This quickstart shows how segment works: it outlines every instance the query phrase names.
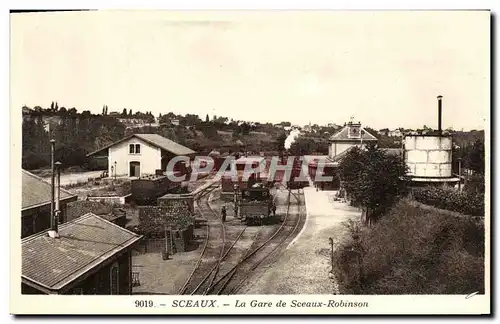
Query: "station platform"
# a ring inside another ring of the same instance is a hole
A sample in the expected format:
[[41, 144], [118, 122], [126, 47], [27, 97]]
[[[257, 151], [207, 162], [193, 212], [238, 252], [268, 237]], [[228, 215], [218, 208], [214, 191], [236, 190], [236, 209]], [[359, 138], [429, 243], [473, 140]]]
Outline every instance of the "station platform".
[[303, 228], [296, 237], [288, 246], [275, 262], [266, 267], [256, 270], [256, 272], [239, 293], [244, 294], [335, 294], [337, 290], [336, 282], [328, 277], [331, 269], [331, 249], [329, 238], [333, 239], [334, 249], [345, 236], [347, 232], [343, 223], [350, 219], [359, 220], [362, 212], [357, 208], [349, 206], [345, 203], [334, 200], [335, 191], [318, 191], [313, 187], [304, 188], [304, 194], [307, 212], [307, 219]]

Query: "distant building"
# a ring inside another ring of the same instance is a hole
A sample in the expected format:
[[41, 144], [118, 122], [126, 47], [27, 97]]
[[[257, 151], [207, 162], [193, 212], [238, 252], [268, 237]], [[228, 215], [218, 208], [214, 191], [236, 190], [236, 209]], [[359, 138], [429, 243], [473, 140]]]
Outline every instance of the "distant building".
[[332, 128], [338, 128], [343, 127], [334, 123], [329, 123], [328, 122], [327, 127]]
[[390, 130], [387, 128], [383, 128], [385, 129], [381, 129], [377, 132], [381, 135], [385, 136], [389, 136], [389, 134]]
[[394, 129], [396, 130], [392, 130], [388, 132], [388, 136], [393, 137], [402, 137], [403, 135], [403, 134], [400, 129]]
[[108, 159], [108, 173], [110, 177], [115, 176], [140, 177], [144, 175], [151, 175], [156, 173], [156, 169], [166, 171], [168, 163], [174, 156], [186, 156], [190, 158], [194, 157], [195, 151], [173, 141], [156, 134], [134, 134], [120, 140], [88, 154], [87, 156], [93, 156], [106, 155]]
[[[51, 188], [51, 184], [43, 179], [25, 170], [22, 170], [22, 203], [21, 213], [22, 221], [21, 238], [46, 230], [50, 227], [51, 211], [50, 207], [52, 198]], [[71, 202], [76, 201], [78, 197], [68, 191], [60, 188], [60, 207], [61, 211], [59, 223], [63, 223], [67, 220], [66, 216], [67, 212], [67, 204]]]
[[50, 237], [46, 231], [22, 239], [22, 255], [21, 290], [22, 294], [65, 294], [104, 295], [130, 295], [132, 291], [132, 283], [131, 250], [142, 237], [102, 218], [90, 213], [59, 226], [57, 239]]
[[125, 118], [121, 117], [123, 118], [118, 118], [118, 121], [126, 125], [143, 125], [148, 124], [148, 120], [147, 120], [143, 118], [139, 118], [129, 117]]
[[329, 146], [329, 151], [328, 155], [330, 159], [334, 159], [338, 155], [351, 148], [355, 146], [361, 147], [365, 145], [369, 142], [377, 142], [377, 138], [361, 127], [361, 123], [354, 123], [350, 122], [336, 133], [329, 138], [330, 145]]

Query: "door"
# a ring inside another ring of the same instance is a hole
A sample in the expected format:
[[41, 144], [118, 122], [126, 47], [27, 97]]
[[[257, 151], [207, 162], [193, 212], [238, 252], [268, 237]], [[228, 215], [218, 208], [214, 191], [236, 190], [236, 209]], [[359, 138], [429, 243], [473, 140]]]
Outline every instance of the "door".
[[130, 162], [130, 167], [129, 176], [132, 177], [140, 177], [140, 162]]

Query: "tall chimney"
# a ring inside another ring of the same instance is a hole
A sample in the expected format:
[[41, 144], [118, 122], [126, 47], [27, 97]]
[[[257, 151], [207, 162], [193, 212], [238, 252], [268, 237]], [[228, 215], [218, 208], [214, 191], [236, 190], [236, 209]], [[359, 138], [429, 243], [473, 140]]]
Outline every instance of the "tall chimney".
[[50, 237], [54, 238], [57, 237], [57, 225], [55, 221], [55, 165], [54, 161], [55, 147], [55, 141], [53, 138], [51, 141], [50, 139], [51, 147], [51, 196], [50, 223], [50, 229], [48, 233]]
[[442, 96], [440, 95], [437, 97], [438, 101], [438, 130], [440, 136], [442, 133]]

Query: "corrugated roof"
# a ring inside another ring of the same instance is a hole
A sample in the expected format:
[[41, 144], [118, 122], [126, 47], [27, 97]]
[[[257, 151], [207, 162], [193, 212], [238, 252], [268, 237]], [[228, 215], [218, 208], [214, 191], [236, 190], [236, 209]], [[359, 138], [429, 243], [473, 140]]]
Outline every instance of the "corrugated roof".
[[182, 145], [164, 137], [160, 135], [156, 134], [133, 134], [131, 135], [97, 150], [86, 155], [89, 156], [93, 155], [131, 138], [136, 137], [152, 145], [162, 149], [179, 156], [184, 155], [188, 155], [196, 153], [196, 152]]
[[22, 240], [22, 278], [26, 281], [53, 290], [58, 290], [66, 286], [93, 268], [139, 240], [141, 236], [125, 229], [91, 213], [89, 213], [70, 222], [60, 225], [59, 230], [59, 238], [50, 238], [46, 231], [28, 237]]
[[[357, 141], [361, 141], [361, 139], [359, 138], [352, 138], [348, 136], [350, 125], [346, 125], [346, 126], [336, 133], [329, 138], [330, 141], [336, 141], [334, 142], [343, 141], [350, 141], [348, 142]], [[364, 129], [365, 128], [360, 127], [363, 141], [377, 141], [377, 138]]]
[[[22, 210], [24, 210], [36, 207], [45, 205], [50, 203], [52, 198], [51, 193], [51, 184], [43, 179], [25, 170], [22, 170]], [[61, 196], [61, 200], [65, 200], [67, 199], [76, 197], [77, 196], [62, 188], [60, 190]]]

